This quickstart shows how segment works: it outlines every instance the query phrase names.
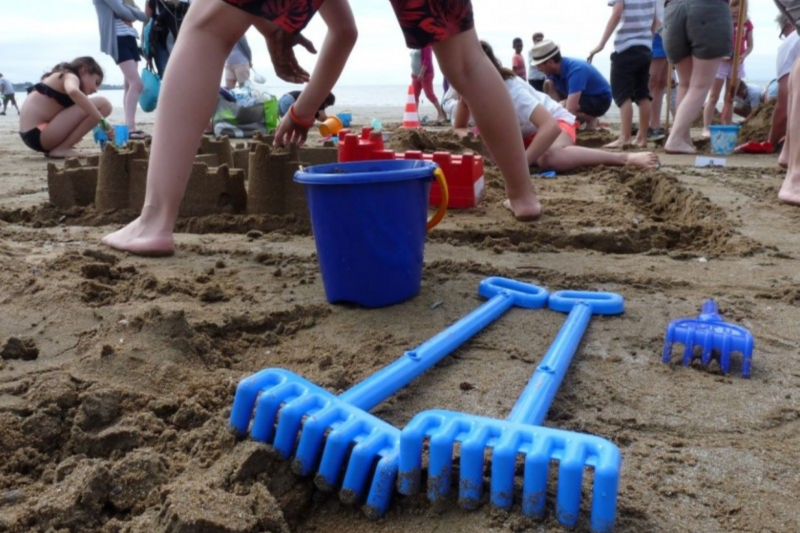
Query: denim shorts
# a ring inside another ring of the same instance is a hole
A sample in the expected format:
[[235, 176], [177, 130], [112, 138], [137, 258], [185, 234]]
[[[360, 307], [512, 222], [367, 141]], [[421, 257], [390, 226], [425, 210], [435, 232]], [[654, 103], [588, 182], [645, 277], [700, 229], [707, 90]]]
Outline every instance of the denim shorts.
[[710, 60], [733, 55], [733, 26], [729, 4], [721, 0], [670, 0], [666, 5], [662, 35], [667, 56], [672, 63], [676, 63], [689, 56], [705, 60]]

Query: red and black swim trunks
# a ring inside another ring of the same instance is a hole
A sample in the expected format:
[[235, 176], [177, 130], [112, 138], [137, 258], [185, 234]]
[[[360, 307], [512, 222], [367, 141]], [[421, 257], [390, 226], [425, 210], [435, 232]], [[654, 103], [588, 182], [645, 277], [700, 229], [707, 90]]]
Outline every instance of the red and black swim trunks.
[[298, 33], [304, 29], [325, 0], [222, 0], [231, 5], [237, 7], [251, 14], [265, 18], [276, 24], [285, 31], [291, 33]]
[[[474, 18], [471, 0], [390, 0], [403, 33], [408, 47], [418, 49], [445, 40], [449, 37], [474, 28]], [[296, 33], [304, 29], [325, 0], [222, 0], [227, 3], [254, 15], [263, 17], [275, 23], [287, 32]]]
[[472, 29], [474, 25], [474, 15], [470, 0], [390, 0], [405, 38], [406, 43], [409, 48], [418, 49], [442, 41], [459, 33]]

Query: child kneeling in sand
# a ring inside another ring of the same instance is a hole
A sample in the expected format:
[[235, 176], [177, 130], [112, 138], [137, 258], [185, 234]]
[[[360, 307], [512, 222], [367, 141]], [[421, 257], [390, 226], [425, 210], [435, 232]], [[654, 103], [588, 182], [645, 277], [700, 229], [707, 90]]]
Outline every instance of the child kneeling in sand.
[[[632, 165], [647, 169], [658, 167], [659, 161], [657, 155], [651, 152], [638, 152], [620, 153], [575, 146], [577, 125], [575, 116], [546, 94], [537, 91], [512, 71], [502, 66], [488, 43], [481, 41], [481, 45], [485, 53], [501, 75], [510, 94], [516, 110], [519, 129], [525, 144], [528, 164], [558, 171], [565, 171], [583, 166], [608, 165]], [[455, 110], [454, 130], [458, 135], [465, 136], [468, 132], [469, 107], [462, 99]]]
[[80, 57], [71, 62], [58, 64], [49, 72], [43, 75], [40, 82], [28, 89], [29, 95], [25, 100], [20, 115], [20, 136], [25, 145], [52, 158], [60, 158], [84, 155], [73, 148], [98, 123], [113, 141], [113, 130], [105, 119], [112, 112], [112, 106], [107, 98], [87, 96], [96, 93], [103, 80], [104, 73], [98, 63], [91, 57]]

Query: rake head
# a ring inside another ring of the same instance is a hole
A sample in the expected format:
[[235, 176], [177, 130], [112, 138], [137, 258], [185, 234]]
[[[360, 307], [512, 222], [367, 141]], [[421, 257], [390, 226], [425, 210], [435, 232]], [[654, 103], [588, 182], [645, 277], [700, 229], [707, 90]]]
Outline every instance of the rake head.
[[294, 456], [292, 468], [295, 473], [306, 476], [316, 472], [315, 483], [320, 489], [329, 491], [340, 485], [340, 479], [344, 473], [340, 496], [343, 501], [353, 503], [360, 501], [369, 488], [365, 511], [369, 516], [382, 516], [387, 510], [395, 482], [398, 464], [399, 430], [365, 411], [343, 401], [335, 395], [297, 375], [283, 369], [268, 369], [242, 380], [237, 388], [230, 420], [232, 428], [240, 435], [245, 435], [249, 429], [254, 440], [271, 444], [284, 460]]
[[730, 372], [731, 356], [734, 352], [740, 352], [742, 356], [742, 367], [741, 374], [743, 378], [749, 378], [754, 344], [753, 336], [748, 330], [740, 326], [724, 322], [718, 313], [716, 304], [713, 300], [709, 300], [703, 304], [702, 310], [697, 319], [684, 318], [672, 321], [667, 327], [662, 357], [663, 363], [669, 363], [671, 359], [673, 343], [681, 343], [684, 347], [682, 362], [683, 366], [689, 366], [695, 357], [695, 348], [699, 346], [702, 350], [700, 357], [702, 364], [707, 365], [711, 362], [714, 351], [719, 352], [719, 363], [722, 371], [726, 374]]
[[578, 519], [584, 468], [591, 467], [595, 470], [591, 515], [591, 530], [597, 532], [608, 532], [612, 530], [615, 518], [621, 456], [617, 446], [603, 438], [568, 431], [440, 410], [419, 413], [402, 432], [398, 488], [401, 494], [414, 494], [420, 491], [423, 447], [425, 439], [429, 439], [428, 496], [432, 502], [446, 497], [450, 490], [453, 454], [457, 442], [460, 447], [459, 505], [468, 509], [478, 507], [482, 494], [485, 450], [491, 450], [491, 504], [508, 510], [514, 502], [515, 466], [518, 457], [524, 457], [524, 470], [521, 499], [523, 515], [540, 519], [545, 513], [548, 472], [551, 461], [558, 461], [557, 518], [563, 524], [572, 528]]

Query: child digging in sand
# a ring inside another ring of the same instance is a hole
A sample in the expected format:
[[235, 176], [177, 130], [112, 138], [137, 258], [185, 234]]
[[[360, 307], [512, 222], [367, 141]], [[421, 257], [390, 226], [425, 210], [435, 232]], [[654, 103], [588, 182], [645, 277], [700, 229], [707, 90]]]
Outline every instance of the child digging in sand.
[[[516, 109], [519, 132], [524, 141], [528, 164], [558, 171], [565, 171], [582, 166], [609, 165], [630, 165], [648, 169], [657, 167], [659, 163], [658, 157], [653, 152], [630, 152], [626, 153], [612, 152], [575, 146], [577, 124], [576, 117], [547, 95], [537, 91], [524, 81], [516, 76], [513, 71], [502, 66], [488, 43], [481, 42], [484, 51], [503, 79]], [[469, 115], [468, 105], [463, 100], [456, 106], [454, 129], [460, 137], [468, 134], [467, 122]]]
[[[105, 237], [102, 242], [114, 248], [142, 255], [167, 255], [174, 252], [173, 228], [201, 136], [215, 105], [221, 72], [227, 53], [252, 24], [264, 35], [278, 76], [289, 82], [309, 82], [279, 125], [275, 138], [275, 146], [304, 142], [317, 110], [340, 76], [356, 40], [356, 26], [347, 0], [314, 0], [301, 6], [276, 0], [194, 0], [185, 20], [163, 83], [155, 125], [145, 200], [141, 216], [124, 228]], [[446, 11], [437, 0], [418, 3], [413, 10], [400, 0], [392, 0], [408, 45], [417, 49], [431, 44], [445, 76], [467, 101], [505, 179], [508, 206], [519, 220], [539, 217], [541, 207], [529, 178], [524, 149], [519, 134], [505, 125], [514, 121], [514, 109], [501, 78], [481, 50], [474, 28], [472, 7], [469, 0], [448, 2]], [[329, 29], [312, 77], [298, 65], [292, 47], [317, 9]]]
[[103, 79], [103, 70], [92, 57], [80, 57], [71, 62], [58, 64], [49, 72], [43, 75], [40, 82], [31, 87], [20, 113], [20, 136], [25, 145], [52, 158], [75, 157], [85, 155], [73, 148], [98, 123], [113, 141], [113, 130], [105, 119], [112, 111], [112, 104], [104, 97], [88, 97], [96, 92]]

